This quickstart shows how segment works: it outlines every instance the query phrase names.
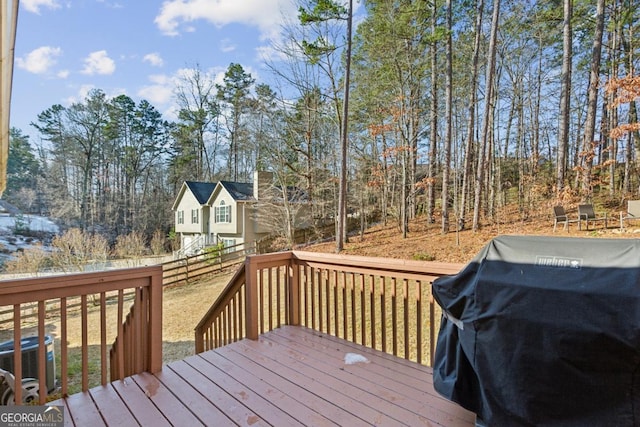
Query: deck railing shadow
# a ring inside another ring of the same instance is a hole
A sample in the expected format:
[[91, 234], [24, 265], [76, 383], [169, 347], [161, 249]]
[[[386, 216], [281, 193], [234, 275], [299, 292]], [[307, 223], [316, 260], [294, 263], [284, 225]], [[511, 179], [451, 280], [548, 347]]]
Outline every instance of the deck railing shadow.
[[437, 277], [457, 273], [464, 265], [435, 262], [427, 262], [294, 251], [248, 257], [224, 290], [195, 329], [196, 354], [246, 338], [257, 339], [260, 334], [283, 325], [300, 325], [423, 364], [432, 365], [441, 312], [431, 294], [430, 283]]

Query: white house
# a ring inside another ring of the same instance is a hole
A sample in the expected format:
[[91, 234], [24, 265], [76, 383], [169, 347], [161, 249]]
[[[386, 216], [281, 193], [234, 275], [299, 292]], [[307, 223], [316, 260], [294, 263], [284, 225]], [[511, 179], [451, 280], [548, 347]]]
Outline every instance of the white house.
[[175, 231], [180, 237], [181, 244], [180, 246], [183, 253], [195, 252], [212, 243], [209, 230], [210, 214], [210, 208], [207, 202], [217, 183], [190, 181], [185, 181], [181, 187], [172, 208], [174, 215]]
[[269, 172], [254, 172], [254, 183], [245, 183], [226, 181], [220, 181], [216, 183], [187, 181], [182, 186], [172, 207], [175, 220], [175, 231], [181, 238], [181, 253], [195, 253], [207, 246], [217, 244], [221, 242], [227, 247], [257, 240], [269, 234], [269, 230], [260, 226], [256, 220], [255, 207], [260, 192], [272, 185], [273, 174]]

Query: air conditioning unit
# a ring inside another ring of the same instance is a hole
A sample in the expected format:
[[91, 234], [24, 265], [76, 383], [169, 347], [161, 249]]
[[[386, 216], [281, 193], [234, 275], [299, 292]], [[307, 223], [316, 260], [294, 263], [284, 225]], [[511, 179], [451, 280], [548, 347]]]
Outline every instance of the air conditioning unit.
[[[22, 378], [38, 378], [39, 363], [38, 362], [38, 352], [39, 336], [33, 336], [27, 337], [21, 339], [22, 363]], [[54, 342], [52, 336], [46, 335], [44, 336], [46, 366], [45, 370], [46, 376], [46, 384], [48, 392], [52, 392], [56, 387], [55, 372]], [[0, 368], [15, 374], [14, 367], [14, 341], [13, 340], [0, 343]]]

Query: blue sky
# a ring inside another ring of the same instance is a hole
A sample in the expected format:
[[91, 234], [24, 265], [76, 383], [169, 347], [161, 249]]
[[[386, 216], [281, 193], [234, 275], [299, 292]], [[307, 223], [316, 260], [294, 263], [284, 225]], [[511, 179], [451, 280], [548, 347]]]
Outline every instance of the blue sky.
[[38, 143], [37, 131], [28, 124], [36, 121], [38, 114], [55, 104], [66, 106], [84, 99], [90, 88], [100, 88], [109, 96], [127, 95], [137, 102], [145, 98], [168, 119], [172, 119], [173, 104], [172, 97], [176, 79], [187, 69], [197, 65], [219, 81], [231, 62], [239, 63], [260, 83], [268, 77], [260, 58], [270, 54], [270, 40], [277, 40], [284, 15], [294, 17], [298, 14], [293, 0], [20, 0], [16, 43], [11, 115], [11, 125], [30, 135], [32, 143]]

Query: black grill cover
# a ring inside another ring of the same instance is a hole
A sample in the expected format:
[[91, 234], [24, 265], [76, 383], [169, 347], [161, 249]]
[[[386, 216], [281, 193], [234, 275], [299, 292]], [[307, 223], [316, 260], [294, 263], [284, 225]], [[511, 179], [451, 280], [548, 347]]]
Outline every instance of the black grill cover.
[[492, 240], [458, 275], [439, 278], [433, 282], [433, 295], [444, 311], [434, 362], [434, 384], [437, 391], [447, 398], [476, 413], [487, 426], [640, 426], [640, 240], [503, 236]]

